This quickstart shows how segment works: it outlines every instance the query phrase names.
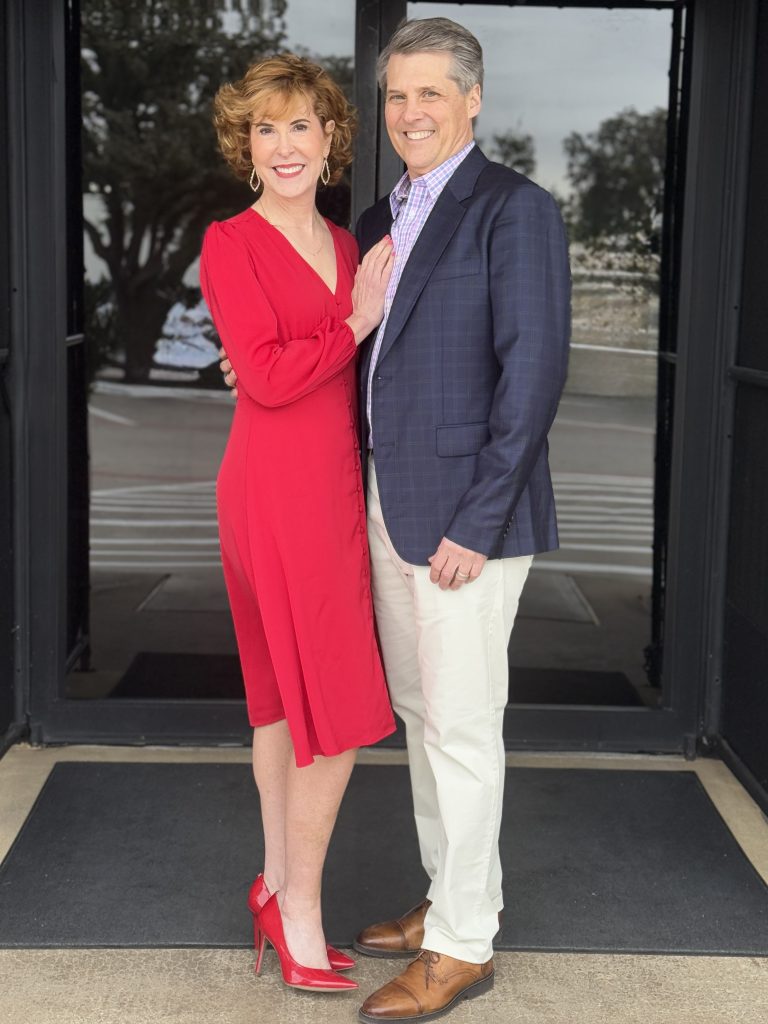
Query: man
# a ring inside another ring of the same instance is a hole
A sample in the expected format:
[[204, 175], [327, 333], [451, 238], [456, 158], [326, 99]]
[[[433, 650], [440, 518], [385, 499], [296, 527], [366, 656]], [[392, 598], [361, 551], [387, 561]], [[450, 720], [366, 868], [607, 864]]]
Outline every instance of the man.
[[558, 546], [554, 504], [547, 459], [547, 435], [555, 415], [567, 368], [570, 281], [563, 224], [552, 198], [526, 178], [485, 158], [473, 141], [473, 121], [481, 108], [482, 50], [470, 32], [446, 18], [404, 22], [381, 55], [378, 68], [389, 138], [408, 169], [391, 194], [361, 215], [357, 231], [362, 254], [389, 232], [396, 254], [382, 325], [362, 349], [360, 372], [362, 443], [367, 461], [368, 524], [374, 603], [392, 704], [405, 723], [415, 814], [422, 862], [431, 882], [425, 901], [399, 919], [369, 927], [357, 937], [355, 949], [370, 956], [414, 956], [404, 972], [365, 1000], [359, 1016], [363, 1022], [430, 1020], [493, 986], [492, 944], [503, 902], [498, 848], [505, 764], [502, 725], [508, 694], [507, 647], [519, 599], [534, 554]]
[[473, 120], [480, 110], [483, 71], [481, 46], [467, 30], [445, 18], [406, 22], [396, 32], [378, 61], [388, 135], [408, 169], [392, 193], [363, 214], [357, 228], [362, 255], [387, 232], [392, 235], [396, 257], [382, 325], [361, 356], [360, 396], [368, 470], [368, 519], [374, 603], [392, 702], [405, 724], [421, 859], [431, 881], [426, 901], [399, 920], [365, 929], [354, 945], [362, 954], [418, 956], [397, 979], [367, 998], [359, 1014], [362, 1021], [429, 1019], [493, 985], [492, 943], [503, 901], [498, 846], [504, 774], [503, 716], [508, 697], [507, 647], [519, 597], [534, 554], [557, 546], [554, 504], [547, 461], [547, 439], [566, 374], [569, 333], [569, 277], [566, 242], [559, 213], [551, 197], [521, 175], [487, 160], [473, 142]]

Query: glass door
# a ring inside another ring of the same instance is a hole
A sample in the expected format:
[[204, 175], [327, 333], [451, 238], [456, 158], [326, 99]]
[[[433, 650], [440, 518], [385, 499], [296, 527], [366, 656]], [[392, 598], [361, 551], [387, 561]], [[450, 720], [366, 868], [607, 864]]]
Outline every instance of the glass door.
[[[83, 0], [71, 6], [67, 119], [73, 175], [70, 262], [73, 302], [70, 335], [69, 423], [68, 666], [55, 694], [44, 734], [48, 740], [104, 737], [131, 742], [153, 739], [240, 743], [249, 736], [237, 651], [220, 564], [214, 486], [234, 407], [218, 368], [218, 340], [199, 290], [198, 257], [206, 226], [245, 209], [254, 199], [250, 189], [232, 177], [216, 149], [210, 102], [219, 84], [239, 78], [258, 57], [294, 49], [324, 63], [344, 88], [351, 90], [354, 54], [354, 0], [325, 13], [309, 0], [273, 1], [237, 4], [165, 0], [152, 4]], [[323, 212], [340, 224], [350, 225], [350, 185], [348, 180], [324, 196]]]
[[[681, 3], [623, 4], [618, 8], [571, 4], [342, 3], [322, 10], [309, 0], [252, 4], [156, 4], [148, 21], [145, 5], [82, 0], [72, 59], [79, 58], [78, 102], [68, 106], [68, 131], [82, 131], [81, 193], [84, 236], [84, 303], [72, 320], [73, 425], [88, 406], [88, 443], [74, 431], [70, 438], [70, 664], [62, 683], [53, 680], [43, 738], [71, 740], [242, 742], [248, 734], [236, 653], [218, 557], [214, 487], [233, 407], [217, 370], [216, 339], [198, 290], [197, 256], [206, 224], [244, 209], [252, 200], [248, 188], [229, 179], [215, 152], [210, 122], [210, 96], [221, 81], [238, 77], [255, 56], [294, 48], [321, 60], [356, 97], [362, 126], [354, 177], [355, 213], [392, 187], [398, 170], [376, 116], [374, 65], [378, 50], [401, 17], [452, 16], [476, 33], [486, 52], [486, 87], [476, 135], [487, 154], [528, 174], [559, 198], [572, 237], [574, 326], [570, 377], [550, 443], [560, 517], [561, 549], [536, 559], [510, 649], [510, 698], [507, 739], [510, 746], [677, 750], [690, 726], [694, 695], [679, 692], [663, 669], [665, 516], [671, 430], [676, 259], [682, 174], [686, 7]], [[350, 223], [350, 185], [337, 191], [329, 216]]]
[[510, 698], [506, 733], [510, 746], [634, 746], [642, 736], [681, 736], [663, 674], [664, 567], [674, 364], [675, 257], [682, 172], [681, 117], [684, 77], [685, 10], [682, 4], [624, 4], [618, 9], [596, 5], [533, 3], [520, 6], [420, 2], [407, 4], [408, 18], [449, 17], [471, 29], [483, 46], [486, 72], [482, 110], [476, 122], [476, 137], [486, 155], [531, 177], [557, 198], [570, 232], [573, 282], [573, 327], [569, 376], [549, 443], [560, 528], [560, 550], [537, 557], [523, 597], [510, 648]]

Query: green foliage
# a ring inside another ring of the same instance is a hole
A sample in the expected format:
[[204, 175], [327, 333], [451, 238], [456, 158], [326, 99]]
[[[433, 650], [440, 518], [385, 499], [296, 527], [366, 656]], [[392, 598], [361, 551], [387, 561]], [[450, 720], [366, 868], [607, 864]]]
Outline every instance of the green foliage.
[[[284, 2], [212, 2], [187, 4], [179, 0], [139, 0], [128, 5], [117, 0], [85, 0], [82, 11], [83, 189], [102, 200], [103, 216], [84, 224], [95, 252], [108, 266], [115, 317], [110, 345], [114, 349], [116, 325], [126, 357], [126, 379], [146, 380], [167, 310], [183, 292], [182, 277], [198, 254], [204, 227], [212, 220], [230, 215], [247, 202], [248, 188], [234, 179], [219, 156], [211, 123], [211, 100], [220, 83], [238, 78], [252, 61], [284, 48]], [[86, 329], [100, 331], [99, 324], [91, 320]]]
[[514, 130], [508, 130], [505, 132], [492, 135], [492, 143], [489, 153], [490, 158], [527, 176], [533, 176], [536, 166], [534, 136]]
[[657, 251], [663, 204], [667, 120], [665, 110], [659, 108], [642, 115], [632, 108], [628, 108], [603, 121], [595, 132], [584, 135], [574, 131], [562, 143], [568, 159], [567, 173], [573, 188], [573, 195], [565, 210], [572, 239], [591, 245], [605, 245], [607, 240], [628, 250], [639, 252]]

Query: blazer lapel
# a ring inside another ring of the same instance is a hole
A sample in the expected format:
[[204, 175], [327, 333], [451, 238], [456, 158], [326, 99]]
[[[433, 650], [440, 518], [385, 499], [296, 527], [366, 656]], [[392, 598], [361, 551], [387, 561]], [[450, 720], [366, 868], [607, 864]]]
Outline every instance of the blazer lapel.
[[466, 211], [461, 201], [471, 195], [480, 172], [488, 161], [476, 145], [460, 165], [443, 190], [421, 231], [401, 276], [390, 312], [377, 363], [383, 359], [400, 334], [428, 279], [462, 220]]
[[[360, 259], [385, 235], [391, 231], [392, 221], [391, 206], [388, 195], [379, 201], [365, 213], [358, 223], [357, 239], [360, 253]], [[372, 350], [372, 342], [376, 335], [377, 328], [366, 341], [361, 344], [358, 371], [361, 383], [366, 381], [369, 369]]]

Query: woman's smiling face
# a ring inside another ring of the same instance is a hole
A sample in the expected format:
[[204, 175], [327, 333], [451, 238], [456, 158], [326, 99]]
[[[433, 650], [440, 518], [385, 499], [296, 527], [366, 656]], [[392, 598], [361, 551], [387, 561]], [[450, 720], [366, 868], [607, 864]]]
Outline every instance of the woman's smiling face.
[[324, 127], [307, 98], [297, 97], [278, 116], [270, 116], [268, 111], [256, 115], [250, 129], [250, 141], [252, 162], [266, 192], [274, 192], [282, 198], [294, 198], [315, 189], [326, 157], [330, 151], [334, 122], [330, 120]]

